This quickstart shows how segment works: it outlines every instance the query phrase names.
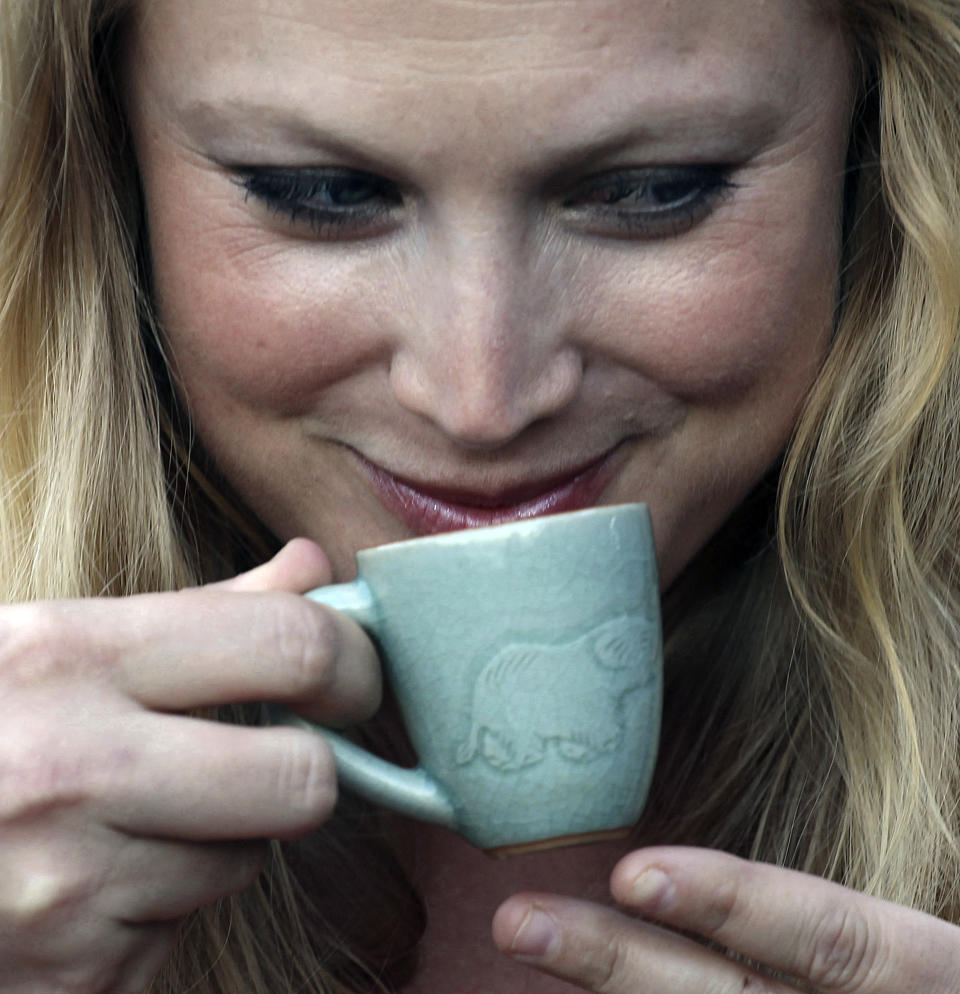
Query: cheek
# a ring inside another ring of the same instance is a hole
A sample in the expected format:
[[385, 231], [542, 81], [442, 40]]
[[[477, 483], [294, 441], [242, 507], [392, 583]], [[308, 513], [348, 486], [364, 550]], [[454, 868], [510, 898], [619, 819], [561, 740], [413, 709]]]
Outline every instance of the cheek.
[[672, 395], [693, 404], [716, 404], [730, 401], [753, 390], [766, 379], [808, 379], [818, 366], [831, 331], [835, 304], [835, 250], [830, 246], [815, 253], [772, 252], [770, 241], [763, 242], [763, 251], [731, 250], [728, 245], [713, 258], [694, 260], [661, 273], [654, 267], [640, 277], [630, 273], [599, 296], [604, 305], [593, 314], [606, 348]]
[[594, 313], [609, 348], [663, 388], [693, 404], [729, 403], [769, 381], [808, 381], [818, 367], [831, 333], [835, 311], [840, 247], [837, 220], [842, 199], [841, 170], [830, 172], [813, 156], [796, 156], [776, 165], [762, 165], [742, 179], [742, 187], [693, 238], [651, 244], [641, 262], [625, 254], [621, 265], [594, 268], [592, 276], [604, 289], [593, 296], [600, 306]]
[[157, 305], [168, 346], [175, 360], [192, 409], [198, 414], [213, 401], [289, 416], [310, 410], [322, 389], [377, 360], [385, 304], [382, 291], [361, 260], [319, 259], [308, 248], [264, 246], [262, 232], [208, 228], [180, 238], [190, 249], [164, 252], [162, 240], [153, 248]]

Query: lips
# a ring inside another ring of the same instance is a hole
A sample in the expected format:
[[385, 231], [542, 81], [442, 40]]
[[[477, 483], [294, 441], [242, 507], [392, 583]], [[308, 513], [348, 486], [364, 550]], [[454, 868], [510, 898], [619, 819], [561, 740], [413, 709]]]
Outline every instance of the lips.
[[416, 534], [423, 535], [503, 523], [527, 518], [576, 510], [594, 505], [614, 475], [617, 461], [615, 449], [571, 471], [524, 482], [489, 492], [482, 492], [402, 478], [373, 463], [354, 451], [358, 463], [384, 506]]

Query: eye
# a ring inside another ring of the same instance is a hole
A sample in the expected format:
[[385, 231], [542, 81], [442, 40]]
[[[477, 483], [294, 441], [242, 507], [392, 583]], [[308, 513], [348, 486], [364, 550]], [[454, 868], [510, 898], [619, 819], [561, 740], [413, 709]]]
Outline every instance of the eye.
[[710, 214], [721, 197], [736, 188], [728, 179], [730, 167], [721, 164], [668, 167], [651, 167], [612, 172], [590, 177], [577, 186], [562, 202], [562, 207], [575, 221], [593, 232], [651, 239], [676, 236], [690, 229]]
[[394, 182], [363, 170], [347, 169], [283, 169], [263, 167], [250, 167], [238, 171], [240, 175], [238, 182], [246, 194], [265, 205], [269, 210], [286, 218], [291, 226], [307, 228], [313, 235], [323, 238], [360, 238], [382, 233], [389, 225], [404, 200]]

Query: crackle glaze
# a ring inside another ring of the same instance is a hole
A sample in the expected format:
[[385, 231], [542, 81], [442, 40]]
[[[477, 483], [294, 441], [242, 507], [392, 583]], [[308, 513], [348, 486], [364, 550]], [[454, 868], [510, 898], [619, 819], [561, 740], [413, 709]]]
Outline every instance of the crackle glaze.
[[[347, 613], [365, 627], [377, 644], [420, 764], [406, 770], [375, 758], [344, 737], [318, 728], [333, 744], [341, 783], [378, 803], [455, 829], [481, 849], [501, 850], [554, 839], [587, 838], [632, 825], [641, 814], [656, 758], [662, 697], [662, 648], [657, 571], [649, 514], [644, 504], [581, 511], [411, 540], [359, 552], [357, 581], [313, 590], [308, 596]], [[306, 723], [285, 712], [282, 720]]]

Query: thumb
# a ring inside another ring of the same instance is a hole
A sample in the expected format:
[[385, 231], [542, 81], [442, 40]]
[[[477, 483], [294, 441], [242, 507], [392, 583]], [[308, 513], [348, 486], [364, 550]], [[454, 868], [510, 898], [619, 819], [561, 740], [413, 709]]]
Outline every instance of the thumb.
[[206, 588], [236, 592], [281, 591], [295, 593], [302, 593], [331, 582], [332, 572], [328, 558], [320, 546], [306, 538], [295, 538], [286, 544], [273, 558], [251, 570], [224, 581], [211, 584]]

